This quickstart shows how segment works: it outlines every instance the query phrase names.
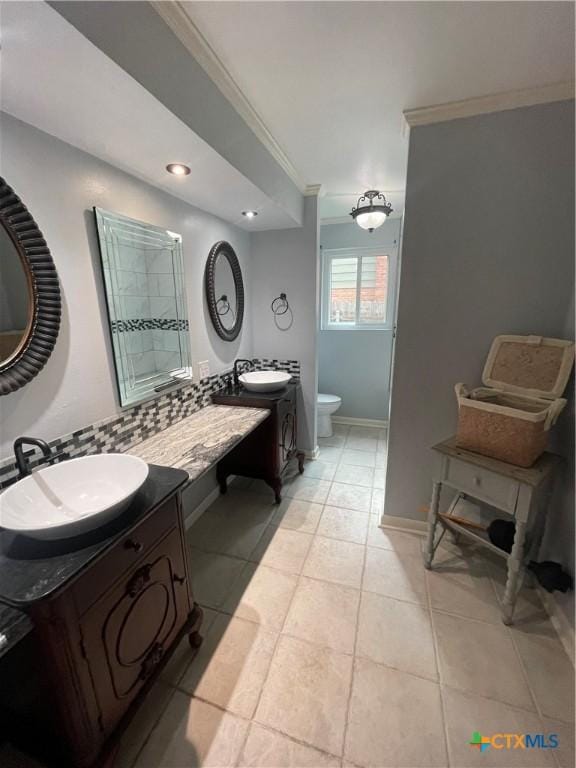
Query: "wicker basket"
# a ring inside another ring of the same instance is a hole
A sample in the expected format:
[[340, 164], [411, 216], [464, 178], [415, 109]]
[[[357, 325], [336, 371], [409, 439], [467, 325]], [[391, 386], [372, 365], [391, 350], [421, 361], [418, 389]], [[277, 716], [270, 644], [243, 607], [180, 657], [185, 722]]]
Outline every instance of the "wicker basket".
[[567, 401], [561, 397], [567, 384], [574, 360], [574, 344], [569, 341], [531, 336], [497, 336], [493, 342], [482, 376], [484, 387], [468, 391], [464, 384], [457, 384], [455, 388], [459, 409], [457, 443], [460, 447], [522, 467], [530, 467], [546, 448], [550, 428], [556, 421]]

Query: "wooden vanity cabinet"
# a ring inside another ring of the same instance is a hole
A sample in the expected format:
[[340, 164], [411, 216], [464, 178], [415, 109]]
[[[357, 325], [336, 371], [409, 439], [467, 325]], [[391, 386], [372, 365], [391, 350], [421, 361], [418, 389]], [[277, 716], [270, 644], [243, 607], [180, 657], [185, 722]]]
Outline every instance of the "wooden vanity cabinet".
[[273, 393], [252, 393], [242, 389], [232, 393], [225, 391], [218, 392], [212, 395], [212, 401], [217, 404], [270, 409], [270, 416], [246, 437], [217, 464], [217, 477], [222, 494], [227, 492], [227, 479], [231, 474], [263, 480], [273, 489], [277, 503], [281, 502], [282, 477], [292, 459], [297, 459], [300, 473], [304, 471], [304, 453], [297, 450], [297, 398], [299, 386], [295, 384], [289, 384], [284, 390]]
[[186, 554], [186, 545], [180, 507], [180, 495], [176, 494], [123, 536], [97, 561], [55, 597], [34, 605], [31, 611], [36, 627], [39, 652], [46, 670], [55, 707], [55, 726], [65, 747], [61, 754], [55, 756], [55, 764], [82, 768], [102, 764], [114, 741], [167, 660], [176, 643], [188, 632], [193, 648], [202, 642], [198, 633], [202, 614], [192, 597]]

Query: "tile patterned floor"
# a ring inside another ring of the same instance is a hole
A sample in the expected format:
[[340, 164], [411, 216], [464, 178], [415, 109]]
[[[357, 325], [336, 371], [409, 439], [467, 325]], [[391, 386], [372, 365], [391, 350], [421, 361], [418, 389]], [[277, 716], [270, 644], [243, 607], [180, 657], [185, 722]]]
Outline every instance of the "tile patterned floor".
[[[114, 768], [190, 768], [194, 766], [272, 768], [467, 768], [476, 766], [569, 768], [574, 765], [574, 669], [532, 589], [520, 594], [515, 627], [507, 628], [499, 621], [504, 577], [502, 567], [471, 549], [444, 542], [429, 573], [422, 566], [422, 536], [378, 527], [383, 505], [383, 459], [386, 435], [378, 430], [338, 427], [335, 435], [323, 443], [319, 461], [308, 463], [304, 477], [294, 477], [287, 485], [281, 506], [274, 506], [270, 490], [260, 482], [236, 482], [189, 531], [195, 593], [205, 610], [204, 644], [192, 664], [187, 642], [179, 647], [123, 739]], [[468, 744], [474, 730], [486, 733], [557, 733], [561, 737], [559, 750], [477, 751]]]
[[[286, 485], [282, 505], [274, 507], [269, 489], [260, 482], [237, 482], [189, 531], [196, 595], [207, 610], [203, 646], [196, 660], [187, 666], [188, 649], [182, 644], [153, 693], [146, 710], [128, 732], [116, 768], [175, 768], [205, 766], [394, 768], [492, 766], [573, 766], [574, 670], [533, 591], [527, 589], [519, 601], [516, 626], [507, 629], [499, 620], [504, 576], [502, 568], [475, 551], [447, 543], [439, 551], [432, 573], [422, 568], [422, 536], [378, 527], [383, 501], [385, 434], [379, 430], [338, 427], [334, 436], [322, 442], [320, 460], [308, 463], [303, 477], [295, 476]], [[541, 750], [480, 754], [468, 745], [472, 732], [557, 732], [562, 746], [554, 753]]]

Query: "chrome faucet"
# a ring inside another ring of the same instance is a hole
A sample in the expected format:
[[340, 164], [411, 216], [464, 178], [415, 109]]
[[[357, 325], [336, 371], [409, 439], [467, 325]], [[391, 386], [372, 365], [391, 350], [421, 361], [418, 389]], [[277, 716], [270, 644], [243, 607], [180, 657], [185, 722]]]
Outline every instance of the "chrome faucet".
[[241, 364], [247, 364], [251, 367], [249, 368], [253, 370], [254, 364], [252, 360], [244, 359], [238, 359], [234, 362], [233, 373], [234, 383], [235, 387], [239, 387], [239, 374], [238, 369]]
[[28, 460], [29, 457], [33, 455], [33, 451], [24, 452], [23, 445], [30, 445], [38, 448], [42, 451], [43, 459], [39, 462], [42, 464], [52, 464], [59, 460], [70, 458], [65, 452], [53, 453], [47, 442], [39, 438], [27, 437], [20, 437], [15, 440], [13, 447], [17, 466], [21, 479], [31, 474], [31, 469]]

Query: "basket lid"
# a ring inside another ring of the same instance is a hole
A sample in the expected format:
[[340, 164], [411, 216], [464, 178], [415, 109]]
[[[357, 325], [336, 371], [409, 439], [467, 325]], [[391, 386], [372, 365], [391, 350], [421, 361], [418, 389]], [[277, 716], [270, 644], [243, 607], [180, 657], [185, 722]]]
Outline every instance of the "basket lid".
[[482, 380], [485, 386], [499, 389], [508, 392], [552, 400], [561, 397], [567, 384], [574, 361], [574, 343], [566, 340], [533, 336], [500, 335], [494, 339], [483, 371]]

